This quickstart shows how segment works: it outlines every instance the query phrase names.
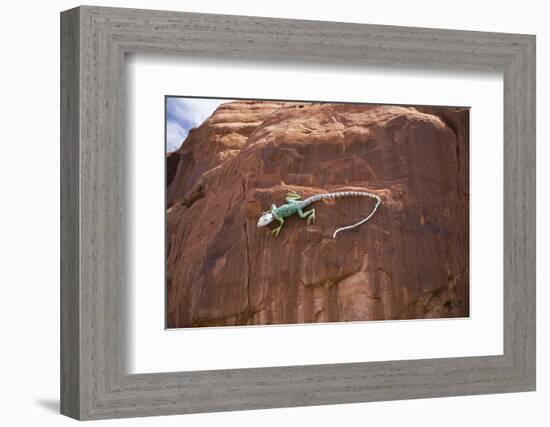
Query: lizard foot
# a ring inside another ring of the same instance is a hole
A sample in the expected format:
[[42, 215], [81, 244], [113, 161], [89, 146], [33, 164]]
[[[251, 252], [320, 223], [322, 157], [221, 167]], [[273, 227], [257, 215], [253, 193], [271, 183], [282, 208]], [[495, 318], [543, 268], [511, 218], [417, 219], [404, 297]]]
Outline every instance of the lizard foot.
[[307, 221], [308, 226], [311, 222], [315, 223], [316, 215], [315, 216], [315, 211], [316, 210], [312, 209], [312, 213], [308, 216]]
[[297, 200], [301, 199], [301, 197], [296, 191], [292, 191], [287, 193], [287, 199], [293, 200]]
[[282, 227], [283, 226], [278, 226], [280, 227], [277, 227], [270, 232], [273, 237], [277, 237], [279, 234]]

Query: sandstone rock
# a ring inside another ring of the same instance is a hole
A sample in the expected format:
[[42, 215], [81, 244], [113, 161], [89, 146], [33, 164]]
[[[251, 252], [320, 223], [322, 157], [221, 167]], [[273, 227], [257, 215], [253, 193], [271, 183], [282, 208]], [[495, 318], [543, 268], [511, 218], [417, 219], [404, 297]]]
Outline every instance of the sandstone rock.
[[[182, 327], [345, 321], [469, 316], [469, 230], [468, 109], [414, 108], [369, 105], [240, 101], [222, 105], [202, 126], [192, 131], [180, 149], [168, 157], [167, 264], [167, 323], [169, 328]], [[282, 204], [286, 193], [293, 189], [306, 198], [313, 194], [351, 189], [374, 192], [382, 197], [382, 204], [370, 222], [332, 238], [335, 228], [356, 222], [371, 211], [374, 201], [355, 197], [316, 203], [317, 221], [309, 226], [297, 216], [287, 219], [279, 237], [270, 237], [268, 229], [255, 227], [259, 214], [273, 203]]]

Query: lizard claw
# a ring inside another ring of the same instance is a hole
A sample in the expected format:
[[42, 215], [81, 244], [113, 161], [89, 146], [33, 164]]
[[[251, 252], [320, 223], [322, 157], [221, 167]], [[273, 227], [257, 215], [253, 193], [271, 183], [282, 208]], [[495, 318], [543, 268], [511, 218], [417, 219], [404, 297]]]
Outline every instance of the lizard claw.
[[278, 227], [274, 229], [270, 232], [273, 237], [277, 237], [279, 234], [281, 227]]
[[307, 221], [308, 226], [311, 222], [315, 223], [316, 216], [315, 215], [315, 211], [314, 211], [308, 216]]

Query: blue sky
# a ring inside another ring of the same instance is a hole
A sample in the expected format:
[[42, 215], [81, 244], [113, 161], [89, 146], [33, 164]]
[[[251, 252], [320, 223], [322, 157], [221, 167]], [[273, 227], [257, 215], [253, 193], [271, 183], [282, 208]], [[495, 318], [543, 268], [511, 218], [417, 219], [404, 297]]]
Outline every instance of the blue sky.
[[166, 124], [167, 152], [173, 151], [179, 148], [187, 136], [190, 129], [200, 126], [215, 110], [221, 103], [231, 102], [231, 100], [197, 98], [167, 97], [166, 102]]

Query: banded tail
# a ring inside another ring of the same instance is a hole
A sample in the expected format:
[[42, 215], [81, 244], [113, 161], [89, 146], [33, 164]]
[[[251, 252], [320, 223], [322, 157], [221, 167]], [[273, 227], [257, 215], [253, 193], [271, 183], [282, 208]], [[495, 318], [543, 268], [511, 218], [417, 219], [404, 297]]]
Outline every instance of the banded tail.
[[356, 223], [351, 225], [338, 228], [333, 234], [333, 238], [336, 238], [336, 236], [339, 232], [355, 228], [366, 222], [372, 218], [381, 203], [381, 198], [377, 195], [370, 193], [366, 192], [352, 191], [345, 191], [343, 192], [338, 192], [319, 194], [308, 198], [302, 201], [302, 206], [306, 206], [317, 201], [325, 199], [334, 199], [344, 197], [368, 197], [376, 200], [375, 206], [369, 215], [360, 221]]

